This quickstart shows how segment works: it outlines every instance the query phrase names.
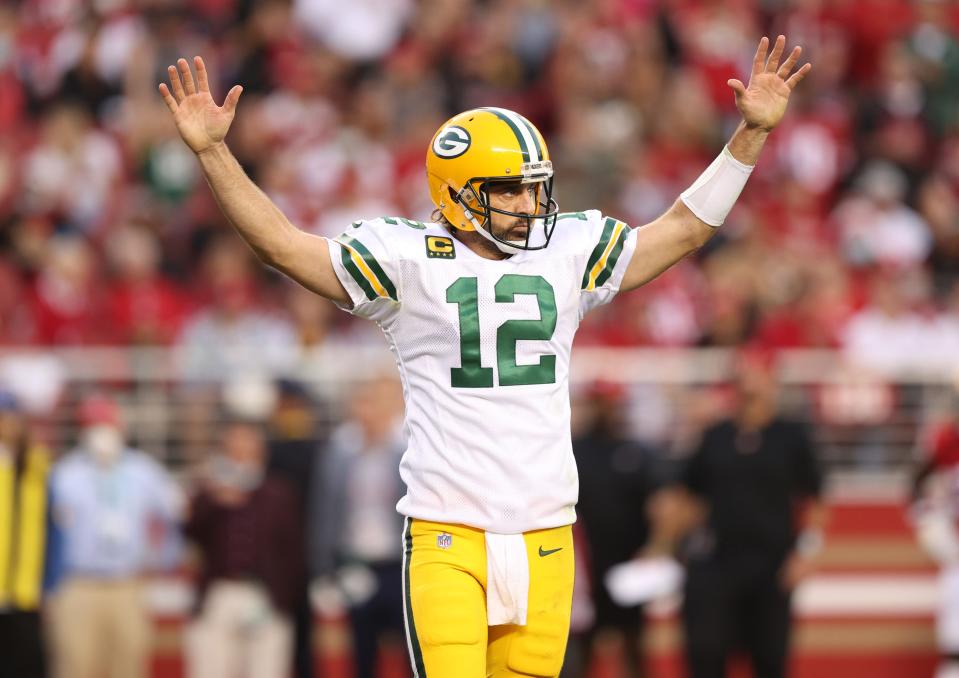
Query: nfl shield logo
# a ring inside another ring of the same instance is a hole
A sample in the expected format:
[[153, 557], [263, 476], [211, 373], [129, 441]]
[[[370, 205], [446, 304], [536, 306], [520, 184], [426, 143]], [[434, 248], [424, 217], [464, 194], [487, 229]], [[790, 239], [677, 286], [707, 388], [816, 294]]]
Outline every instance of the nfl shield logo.
[[442, 549], [450, 549], [452, 541], [452, 536], [449, 534], [444, 532], [437, 536], [437, 546]]

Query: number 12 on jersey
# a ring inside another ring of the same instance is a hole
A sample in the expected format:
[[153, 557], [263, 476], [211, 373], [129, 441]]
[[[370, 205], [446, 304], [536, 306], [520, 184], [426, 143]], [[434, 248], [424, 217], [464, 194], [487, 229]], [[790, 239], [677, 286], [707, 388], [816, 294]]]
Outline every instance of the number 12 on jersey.
[[[531, 295], [537, 298], [541, 318], [509, 320], [498, 326], [496, 340], [497, 368], [500, 386], [547, 384], [555, 383], [555, 369], [556, 355], [542, 354], [536, 364], [520, 365], [516, 362], [517, 342], [521, 340], [550, 340], [556, 328], [557, 313], [553, 286], [541, 276], [504, 274], [494, 286], [496, 303], [512, 303], [517, 295]], [[457, 388], [481, 388], [494, 386], [494, 369], [481, 365], [480, 322], [478, 304], [478, 281], [476, 277], [461, 277], [446, 289], [446, 302], [458, 305], [460, 332], [461, 367], [451, 367], [451, 384]]]

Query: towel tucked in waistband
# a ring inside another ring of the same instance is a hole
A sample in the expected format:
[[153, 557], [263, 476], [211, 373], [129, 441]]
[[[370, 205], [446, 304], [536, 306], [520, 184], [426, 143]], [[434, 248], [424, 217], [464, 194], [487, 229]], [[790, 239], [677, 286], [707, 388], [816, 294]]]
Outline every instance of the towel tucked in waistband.
[[488, 625], [516, 624], [525, 626], [527, 618], [530, 577], [525, 540], [522, 534], [500, 535], [502, 534], [485, 533], [487, 557], [487, 601]]

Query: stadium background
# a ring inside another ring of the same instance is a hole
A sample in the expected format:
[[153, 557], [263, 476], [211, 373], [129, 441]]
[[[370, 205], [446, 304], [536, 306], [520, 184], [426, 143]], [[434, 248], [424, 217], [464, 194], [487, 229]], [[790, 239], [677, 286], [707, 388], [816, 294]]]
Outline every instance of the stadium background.
[[[422, 166], [427, 140], [447, 115], [476, 105], [497, 105], [521, 111], [544, 131], [556, 165], [556, 195], [564, 211], [596, 207], [637, 226], [659, 214], [709, 163], [739, 120], [725, 79], [746, 74], [757, 36], [784, 32], [814, 64], [726, 226], [704, 250], [646, 287], [593, 314], [580, 331], [575, 383], [623, 381], [631, 398], [634, 433], [677, 456], [719, 405], [730, 350], [749, 345], [782, 353], [788, 407], [814, 423], [830, 473], [829, 498], [834, 510], [822, 572], [799, 593], [796, 662], [800, 676], [920, 676], [934, 665], [934, 569], [914, 544], [905, 514], [906, 479], [927, 424], [953, 412], [959, 340], [959, 9], [953, 2], [882, 0], [711, 1], [359, 0], [241, 1], [28, 0], [0, 5], [0, 377], [30, 408], [36, 430], [60, 453], [76, 442], [76, 401], [94, 387], [118, 394], [135, 440], [184, 478], [215, 442], [223, 383], [275, 376], [300, 379], [316, 399], [321, 430], [336, 422], [349, 386], [390, 366], [378, 333], [261, 268], [226, 225], [155, 89], [169, 62], [198, 53], [206, 59], [217, 99], [235, 82], [246, 90], [228, 143], [247, 170], [299, 227], [332, 236], [359, 216], [430, 216]], [[187, 572], [158, 580], [156, 676], [176, 675]], [[676, 670], [678, 633], [668, 610], [653, 624], [648, 643], [663, 676]], [[345, 669], [339, 621], [331, 620], [318, 633], [318, 659], [334, 676]]]

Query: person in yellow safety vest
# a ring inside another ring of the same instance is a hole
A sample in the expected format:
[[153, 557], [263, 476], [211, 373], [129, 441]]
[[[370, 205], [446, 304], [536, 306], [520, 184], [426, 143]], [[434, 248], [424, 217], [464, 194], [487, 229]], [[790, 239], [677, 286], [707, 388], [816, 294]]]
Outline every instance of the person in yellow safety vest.
[[41, 606], [45, 593], [53, 587], [59, 567], [59, 534], [51, 519], [48, 478], [51, 462], [49, 450], [31, 440], [24, 415], [12, 394], [0, 389], [0, 655], [3, 659], [0, 671], [19, 678], [44, 678], [47, 673], [41, 617]]

